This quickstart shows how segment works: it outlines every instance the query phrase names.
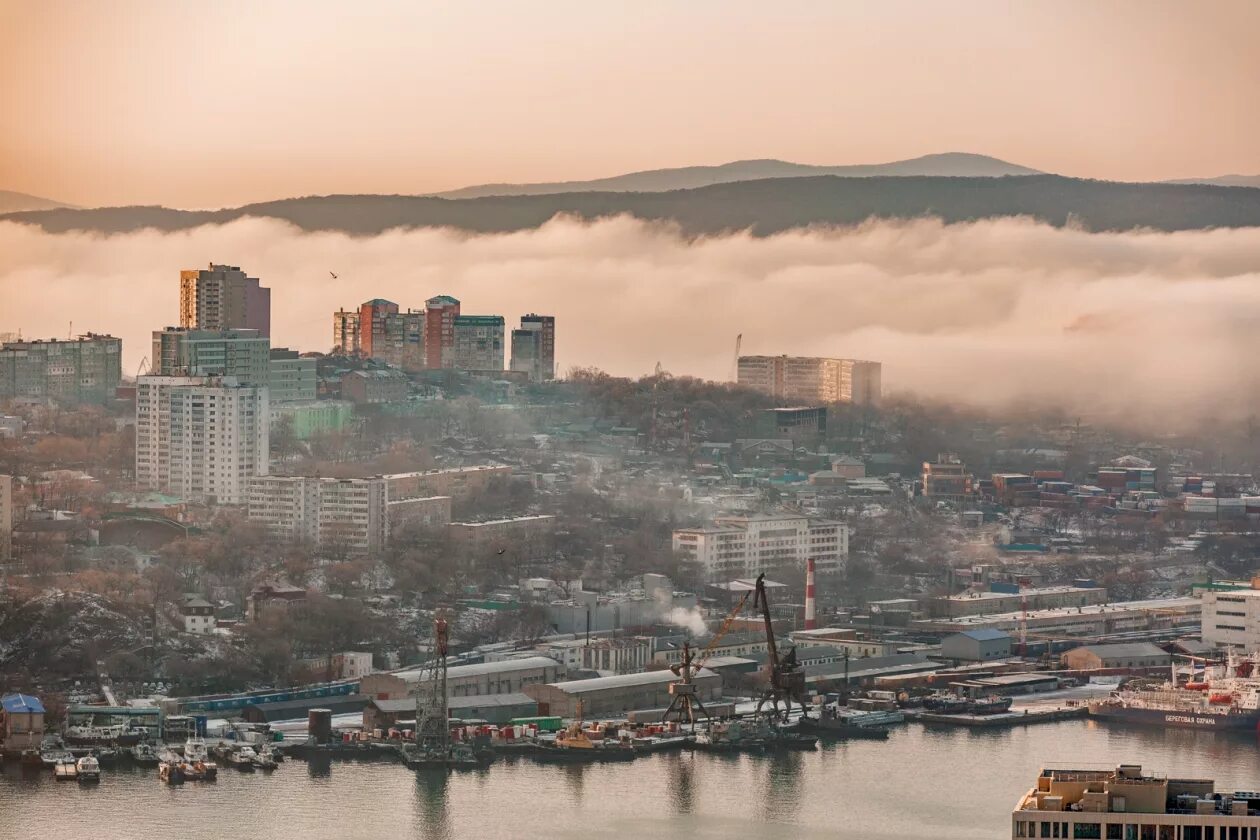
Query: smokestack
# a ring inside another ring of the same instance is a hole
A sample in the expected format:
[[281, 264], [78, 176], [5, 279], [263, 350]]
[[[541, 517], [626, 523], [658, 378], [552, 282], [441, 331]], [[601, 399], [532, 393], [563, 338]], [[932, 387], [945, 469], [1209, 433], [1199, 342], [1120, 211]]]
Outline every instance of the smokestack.
[[804, 626], [806, 630], [812, 630], [817, 628], [816, 617], [815, 578], [815, 558], [807, 558], [807, 567], [805, 605], [805, 617]]

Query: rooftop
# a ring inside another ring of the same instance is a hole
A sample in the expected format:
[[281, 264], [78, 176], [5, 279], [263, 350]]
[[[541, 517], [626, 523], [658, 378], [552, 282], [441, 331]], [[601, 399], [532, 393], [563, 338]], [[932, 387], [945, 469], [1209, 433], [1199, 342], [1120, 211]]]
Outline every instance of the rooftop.
[[[447, 669], [447, 680], [461, 678], [504, 673], [541, 668], [560, 668], [559, 663], [547, 657], [537, 656], [519, 658], [486, 663], [452, 666]], [[394, 675], [409, 681], [421, 679], [431, 672], [430, 666], [426, 665], [397, 672]]]
[[11, 714], [42, 714], [46, 711], [37, 697], [19, 693], [0, 696], [0, 707], [5, 712]]
[[[629, 687], [658, 684], [677, 681], [678, 677], [668, 670], [636, 673], [554, 683], [550, 686], [571, 695]], [[698, 678], [719, 676], [707, 668], [703, 668], [695, 675]]]
[[1068, 585], [1060, 585], [1036, 588], [1023, 588], [1018, 592], [984, 591], [959, 593], [953, 595], [945, 596], [947, 600], [964, 602], [975, 600], [998, 599], [1028, 596], [1036, 596], [1060, 594], [1106, 591], [1101, 587], [1080, 587]]

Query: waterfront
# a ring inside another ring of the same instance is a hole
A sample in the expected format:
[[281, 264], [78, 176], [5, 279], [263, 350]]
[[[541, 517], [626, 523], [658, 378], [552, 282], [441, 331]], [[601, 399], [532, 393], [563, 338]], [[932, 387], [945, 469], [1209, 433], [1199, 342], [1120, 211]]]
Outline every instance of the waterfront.
[[368, 838], [400, 836], [449, 840], [548, 837], [558, 840], [609, 836], [725, 838], [754, 834], [769, 838], [937, 838], [949, 840], [1008, 837], [1010, 810], [1043, 765], [1105, 766], [1138, 761], [1151, 771], [1216, 778], [1219, 789], [1260, 787], [1260, 759], [1254, 739], [1215, 733], [1111, 727], [1090, 721], [1067, 721], [1002, 731], [928, 728], [914, 723], [894, 730], [888, 742], [857, 741], [822, 746], [815, 752], [773, 756], [655, 755], [625, 765], [543, 766], [524, 758], [500, 761], [483, 771], [419, 776], [396, 764], [335, 762], [323, 769], [292, 760], [271, 775], [222, 772], [217, 783], [169, 788], [158, 783], [155, 770], [108, 770], [98, 786], [57, 784], [49, 773], [24, 773], [20, 765], [6, 765], [0, 779], [0, 836], [90, 836], [102, 839], [156, 837], [177, 832], [211, 840], [248, 834], [273, 838]]

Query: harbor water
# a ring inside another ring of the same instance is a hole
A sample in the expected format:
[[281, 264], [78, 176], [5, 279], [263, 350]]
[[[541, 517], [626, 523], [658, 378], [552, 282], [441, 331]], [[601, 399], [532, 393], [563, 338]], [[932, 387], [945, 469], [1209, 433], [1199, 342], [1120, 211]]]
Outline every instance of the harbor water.
[[1224, 790], [1260, 788], [1260, 757], [1255, 739], [1222, 733], [1119, 727], [1082, 719], [1004, 730], [941, 728], [910, 724], [894, 729], [889, 740], [820, 744], [817, 751], [765, 756], [686, 753], [645, 756], [627, 764], [544, 766], [523, 756], [499, 761], [482, 771], [418, 774], [397, 764], [342, 762], [318, 765], [290, 759], [272, 774], [239, 774], [225, 768], [216, 783], [164, 787], [153, 769], [107, 768], [97, 786], [57, 783], [50, 774], [6, 764], [0, 777], [0, 838], [45, 836], [108, 839], [186, 836], [204, 840], [248, 836], [300, 840], [398, 837], [467, 840], [538, 837], [553, 840], [589, 840], [593, 837], [679, 838], [838, 838], [963, 840], [1010, 837], [1010, 810], [1042, 765], [1104, 767], [1137, 762], [1154, 772], [1214, 778]]

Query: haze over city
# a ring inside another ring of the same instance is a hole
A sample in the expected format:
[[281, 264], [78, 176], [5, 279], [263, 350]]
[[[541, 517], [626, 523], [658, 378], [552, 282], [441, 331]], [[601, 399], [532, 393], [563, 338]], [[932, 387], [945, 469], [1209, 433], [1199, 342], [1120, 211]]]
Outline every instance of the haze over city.
[[510, 840], [620, 837], [899, 840], [1257, 840], [1260, 833], [1260, 154], [1260, 4], [1238, 0], [910, 0], [771, 3], [259, 0], [0, 1], [0, 837]]

